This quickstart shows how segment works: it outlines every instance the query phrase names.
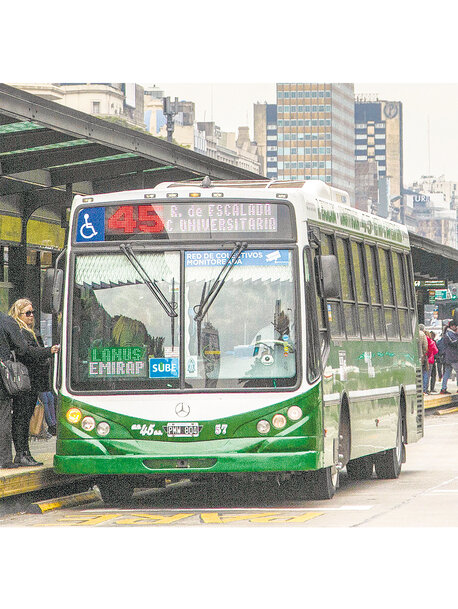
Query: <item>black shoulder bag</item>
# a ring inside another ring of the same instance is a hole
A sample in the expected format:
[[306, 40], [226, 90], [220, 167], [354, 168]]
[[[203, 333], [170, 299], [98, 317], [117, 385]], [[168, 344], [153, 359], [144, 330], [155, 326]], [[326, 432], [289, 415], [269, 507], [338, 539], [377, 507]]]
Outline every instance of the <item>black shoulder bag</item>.
[[12, 359], [4, 361], [0, 360], [0, 374], [5, 391], [12, 397], [30, 391], [31, 389], [29, 374], [27, 367], [16, 359], [14, 351], [12, 351]]

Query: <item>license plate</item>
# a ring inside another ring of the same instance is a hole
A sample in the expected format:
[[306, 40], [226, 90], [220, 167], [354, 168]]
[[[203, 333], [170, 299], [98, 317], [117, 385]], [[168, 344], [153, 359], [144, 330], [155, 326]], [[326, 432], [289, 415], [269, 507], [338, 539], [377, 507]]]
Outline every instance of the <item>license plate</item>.
[[198, 423], [188, 423], [184, 424], [180, 423], [168, 423], [164, 428], [165, 431], [168, 437], [198, 437], [200, 432], [202, 428]]

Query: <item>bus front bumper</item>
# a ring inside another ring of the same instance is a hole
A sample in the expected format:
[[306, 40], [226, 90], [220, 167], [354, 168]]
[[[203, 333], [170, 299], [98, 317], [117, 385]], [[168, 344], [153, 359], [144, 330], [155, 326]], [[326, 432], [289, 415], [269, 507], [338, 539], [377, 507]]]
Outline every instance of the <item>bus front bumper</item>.
[[218, 442], [192, 443], [183, 443], [165, 446], [161, 445], [161, 450], [154, 450], [150, 443], [128, 447], [124, 441], [122, 448], [116, 441], [103, 449], [100, 442], [62, 441], [57, 444], [57, 453], [54, 457], [54, 468], [58, 473], [91, 475], [106, 474], [134, 474], [140, 475], [157, 474], [161, 475], [178, 474], [200, 474], [307, 471], [322, 467], [322, 453], [315, 449], [315, 438], [303, 438], [273, 439], [255, 447], [252, 442], [243, 441], [239, 443], [235, 440], [222, 444]]

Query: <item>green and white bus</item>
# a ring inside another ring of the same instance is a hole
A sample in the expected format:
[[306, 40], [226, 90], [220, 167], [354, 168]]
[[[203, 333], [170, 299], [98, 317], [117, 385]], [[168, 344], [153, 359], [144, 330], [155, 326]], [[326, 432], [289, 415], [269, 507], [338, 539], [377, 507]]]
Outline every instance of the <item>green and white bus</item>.
[[62, 300], [62, 350], [54, 381], [59, 405], [58, 435], [54, 465], [57, 473], [95, 475], [105, 502], [129, 499], [135, 487], [162, 485], [166, 479], [189, 478], [226, 474], [300, 478], [307, 498], [331, 498], [337, 489], [340, 470], [345, 467], [350, 478], [377, 478], [397, 478], [405, 458], [405, 444], [418, 441], [423, 435], [424, 412], [413, 274], [406, 227], [350, 207], [348, 195], [317, 180], [301, 182], [257, 181], [211, 182], [207, 177], [201, 182], [162, 183], [153, 189], [75, 197], [72, 207], [64, 279], [60, 268], [49, 271], [43, 309], [56, 312]]

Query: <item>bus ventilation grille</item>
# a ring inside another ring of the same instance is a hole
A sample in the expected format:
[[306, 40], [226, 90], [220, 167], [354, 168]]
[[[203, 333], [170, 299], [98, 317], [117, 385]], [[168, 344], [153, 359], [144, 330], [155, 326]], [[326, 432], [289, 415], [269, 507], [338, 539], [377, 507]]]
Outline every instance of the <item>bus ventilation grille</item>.
[[424, 403], [423, 400], [423, 386], [422, 369], [417, 367], [416, 372], [416, 384], [417, 406], [417, 414], [416, 418], [417, 424], [417, 433], [422, 434], [423, 432]]

